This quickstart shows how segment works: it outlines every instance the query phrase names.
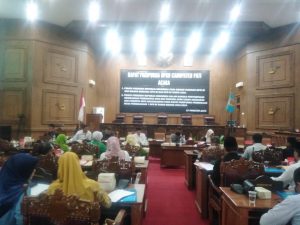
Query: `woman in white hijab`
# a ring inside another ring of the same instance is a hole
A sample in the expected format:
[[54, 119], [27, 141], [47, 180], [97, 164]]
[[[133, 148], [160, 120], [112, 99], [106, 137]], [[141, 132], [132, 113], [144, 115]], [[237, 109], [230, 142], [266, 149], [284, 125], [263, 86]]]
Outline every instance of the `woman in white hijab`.
[[211, 140], [214, 135], [214, 131], [211, 129], [209, 129], [206, 134], [205, 136], [206, 140], [206, 143], [210, 144], [211, 142]]

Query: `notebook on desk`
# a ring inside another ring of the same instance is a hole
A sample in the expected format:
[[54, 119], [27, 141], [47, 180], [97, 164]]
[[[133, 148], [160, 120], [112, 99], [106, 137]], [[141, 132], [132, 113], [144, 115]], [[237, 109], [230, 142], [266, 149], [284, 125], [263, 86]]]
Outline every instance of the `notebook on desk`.
[[137, 194], [135, 189], [127, 189], [125, 190], [121, 189], [117, 189], [108, 194], [110, 198], [113, 203], [120, 202], [136, 202], [137, 200]]
[[37, 184], [30, 188], [28, 192], [29, 192], [28, 195], [31, 196], [37, 196], [43, 192], [44, 192], [49, 188], [49, 184], [37, 183]]

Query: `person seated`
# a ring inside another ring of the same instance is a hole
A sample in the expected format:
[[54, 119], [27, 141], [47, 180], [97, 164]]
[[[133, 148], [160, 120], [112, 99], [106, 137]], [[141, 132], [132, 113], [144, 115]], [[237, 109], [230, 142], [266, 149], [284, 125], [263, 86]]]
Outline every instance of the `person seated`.
[[56, 138], [58, 134], [56, 130], [56, 126], [53, 124], [49, 124], [49, 128], [48, 132], [47, 132], [43, 135], [46, 136], [51, 140], [55, 140], [55, 138]]
[[293, 180], [293, 175], [295, 170], [300, 167], [300, 142], [297, 141], [294, 146], [294, 153], [295, 163], [287, 167], [287, 169], [278, 177], [271, 177], [271, 179], [275, 181], [279, 181], [283, 182], [285, 188], [288, 184], [289, 186], [289, 188], [287, 188], [291, 191], [294, 190], [295, 186], [295, 184]]
[[90, 141], [92, 139], [92, 135], [90, 131], [89, 130], [89, 126], [84, 124], [82, 124], [81, 129], [78, 131], [76, 133], [69, 141], [70, 142], [72, 142], [88, 140]]
[[129, 161], [131, 160], [129, 155], [127, 151], [121, 150], [120, 145], [119, 139], [116, 137], [110, 137], [107, 141], [107, 151], [101, 154], [100, 159], [100, 160], [109, 159], [110, 159], [115, 156], [120, 158], [118, 159], [121, 160]]
[[184, 144], [186, 142], [185, 139], [184, 135], [182, 135], [178, 130], [177, 133], [176, 131], [174, 135], [174, 133], [172, 134], [171, 134], [170, 138], [172, 143], [180, 144]]
[[263, 138], [261, 134], [255, 133], [252, 137], [254, 144], [250, 146], [247, 147], [244, 152], [243, 157], [244, 158], [250, 160], [252, 160], [252, 155], [254, 151], [266, 150], [264, 149], [268, 148], [266, 146], [262, 144], [262, 138]]
[[[295, 225], [299, 225], [300, 223], [300, 195], [298, 194], [297, 195], [293, 195], [289, 196], [281, 202], [276, 205], [261, 217], [260, 221], [260, 225], [284, 225], [288, 224]], [[295, 188], [294, 190], [296, 193], [300, 193], [300, 168], [298, 168], [294, 171], [293, 176], [293, 181], [295, 184]]]
[[67, 139], [66, 135], [62, 134], [59, 134], [56, 139], [55, 142], [55, 144], [59, 146], [60, 150], [62, 150], [64, 152], [68, 152], [70, 149], [68, 145], [67, 144]]
[[211, 139], [211, 145], [207, 148], [208, 150], [219, 149], [220, 147], [220, 140], [218, 136], [213, 136]]
[[224, 140], [224, 148], [226, 153], [223, 158], [222, 160], [217, 160], [215, 163], [213, 168], [212, 179], [215, 185], [218, 186], [220, 185], [220, 179], [221, 181], [220, 174], [220, 168], [221, 162], [225, 162], [233, 160], [237, 160], [241, 158], [240, 157], [238, 154], [238, 146], [235, 137], [227, 136]]
[[105, 191], [101, 189], [101, 185], [97, 182], [91, 179], [87, 178], [82, 170], [80, 165], [78, 156], [73, 152], [67, 152], [59, 158], [58, 165], [58, 179], [51, 183], [48, 189], [47, 194], [54, 194], [55, 190], [61, 189], [65, 195], [74, 195], [78, 196], [82, 200], [91, 201], [95, 201], [95, 200], [99, 201], [101, 205], [107, 208], [111, 206], [111, 201], [109, 197]]
[[95, 145], [97, 146], [99, 150], [97, 154], [96, 153], [97, 158], [99, 158], [101, 154], [105, 152], [106, 150], [106, 145], [101, 141], [103, 137], [103, 136], [102, 132], [98, 131], [94, 131], [92, 134], [92, 142], [91, 140], [90, 144]]
[[141, 132], [141, 129], [139, 128], [137, 128], [135, 133], [134, 136], [136, 139], [139, 145], [140, 144], [142, 146], [147, 146], [148, 144], [147, 138], [145, 134]]
[[136, 146], [140, 146], [140, 144], [139, 144], [137, 139], [134, 134], [128, 134], [126, 138], [126, 141], [123, 143], [121, 143], [125, 145]]
[[7, 225], [23, 225], [23, 218], [20, 209], [24, 194], [25, 186], [33, 175], [36, 166], [38, 162], [37, 158], [25, 153], [20, 153], [10, 157], [5, 163], [0, 172], [0, 224]]
[[287, 145], [285, 149], [282, 151], [283, 155], [283, 159], [287, 159], [289, 157], [293, 157], [294, 155], [294, 146], [297, 140], [296, 137], [287, 137], [287, 142], [286, 146]]
[[34, 144], [32, 154], [35, 155], [46, 155], [53, 149], [52, 145], [48, 142], [42, 142]]
[[214, 135], [214, 131], [212, 129], [208, 129], [205, 136], [206, 143], [209, 144], [211, 143], [211, 140]]

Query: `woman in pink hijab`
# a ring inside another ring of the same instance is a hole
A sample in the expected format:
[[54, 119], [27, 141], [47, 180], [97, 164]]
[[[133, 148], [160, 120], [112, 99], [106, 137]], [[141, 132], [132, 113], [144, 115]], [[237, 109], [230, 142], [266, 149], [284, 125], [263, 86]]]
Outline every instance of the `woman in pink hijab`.
[[107, 148], [106, 152], [102, 153], [100, 157], [100, 160], [109, 159], [115, 156], [119, 157], [119, 161], [120, 160], [130, 161], [130, 157], [127, 151], [121, 150], [120, 145], [119, 139], [118, 138], [113, 136], [114, 137], [110, 137], [107, 141]]

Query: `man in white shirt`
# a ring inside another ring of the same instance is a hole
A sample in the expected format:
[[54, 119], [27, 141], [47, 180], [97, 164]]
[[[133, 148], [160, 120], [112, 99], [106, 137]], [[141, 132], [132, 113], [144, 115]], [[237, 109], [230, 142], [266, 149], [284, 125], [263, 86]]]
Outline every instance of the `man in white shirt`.
[[138, 128], [136, 130], [136, 134], [135, 132], [134, 136], [136, 139], [137, 143], [141, 145], [142, 146], [147, 146], [148, 144], [147, 138], [145, 134], [141, 132], [141, 130], [142, 129]]
[[257, 133], [252, 136], [252, 137], [254, 144], [250, 146], [247, 147], [244, 152], [243, 157], [244, 158], [250, 160], [252, 160], [252, 155], [254, 151], [266, 150], [266, 146], [261, 143], [262, 141], [262, 135]]
[[[298, 194], [296, 195], [288, 196], [287, 198], [263, 215], [260, 220], [260, 225], [285, 225], [291, 222], [291, 225], [299, 225], [300, 223], [300, 195]], [[294, 182], [296, 185], [295, 191], [300, 194], [300, 168], [298, 168], [294, 171], [293, 178]]]
[[90, 131], [89, 132], [89, 128], [88, 126], [83, 124], [81, 127], [81, 128], [83, 128], [76, 132], [76, 134], [68, 141], [70, 142], [81, 141], [86, 140], [90, 140], [92, 139], [92, 135]]
[[287, 169], [278, 177], [270, 177], [275, 181], [279, 181], [283, 182], [285, 188], [288, 184], [289, 185], [289, 189], [290, 191], [294, 191], [295, 187], [295, 184], [293, 179], [294, 171], [298, 168], [300, 167], [300, 142], [296, 142], [294, 148], [294, 153], [295, 163], [287, 167]]

